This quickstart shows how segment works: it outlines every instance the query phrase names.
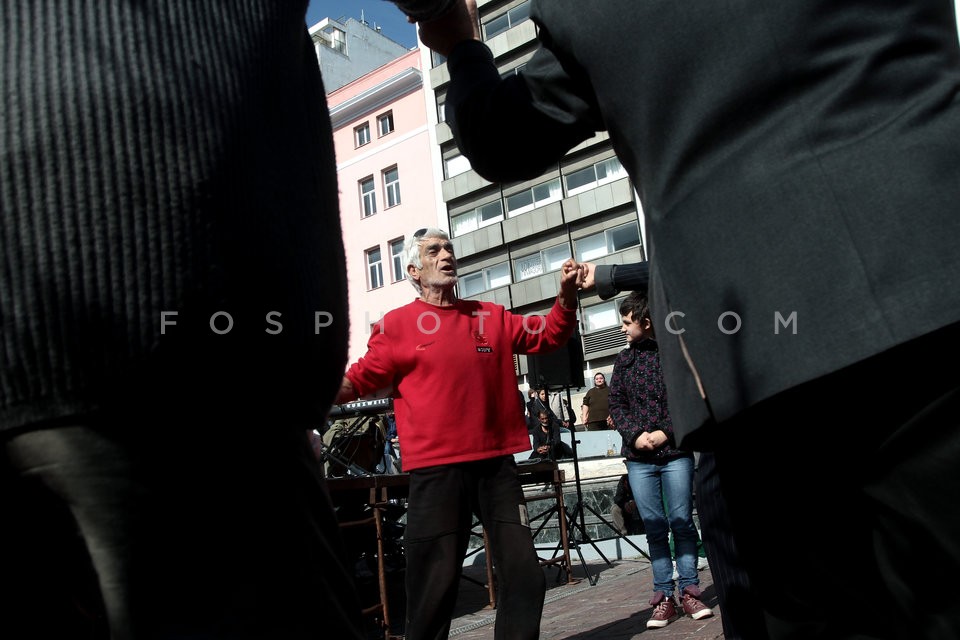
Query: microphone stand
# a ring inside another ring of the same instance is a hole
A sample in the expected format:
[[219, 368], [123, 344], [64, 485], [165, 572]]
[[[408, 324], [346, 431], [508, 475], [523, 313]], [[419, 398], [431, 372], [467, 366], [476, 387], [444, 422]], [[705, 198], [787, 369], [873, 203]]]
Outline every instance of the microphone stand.
[[[594, 508], [584, 502], [579, 469], [579, 458], [577, 446], [579, 442], [577, 438], [575, 428], [572, 428], [571, 435], [577, 502], [572, 512], [568, 512], [568, 529], [571, 533], [570, 538], [570, 543], [576, 550], [588, 580], [591, 586], [596, 585], [600, 575], [591, 576], [588, 570], [580, 548], [582, 542], [589, 543], [600, 557], [605, 561], [607, 565], [612, 565], [611, 561], [606, 557], [596, 544], [587, 531], [585, 521], [585, 509], [589, 511], [604, 524], [617, 534], [613, 537], [620, 537], [641, 555], [649, 560], [649, 556]], [[566, 389], [568, 406], [572, 404], [569, 385]], [[579, 531], [579, 538], [576, 532]]]

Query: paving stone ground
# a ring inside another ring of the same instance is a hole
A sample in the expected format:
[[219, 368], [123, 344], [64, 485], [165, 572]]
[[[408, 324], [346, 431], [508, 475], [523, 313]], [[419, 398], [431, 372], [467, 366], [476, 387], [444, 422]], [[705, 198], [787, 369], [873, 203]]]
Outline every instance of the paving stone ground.
[[[709, 568], [699, 571], [705, 604], [715, 609], [715, 617], [696, 621], [686, 616], [661, 629], [647, 629], [645, 624], [653, 610], [648, 603], [652, 590], [652, 570], [646, 558], [615, 560], [610, 566], [601, 561], [586, 564], [586, 571], [597, 578], [595, 586], [585, 579], [584, 565], [574, 561], [574, 578], [580, 580], [573, 584], [556, 584], [557, 570], [545, 568], [548, 588], [541, 629], [541, 640], [703, 640], [723, 639], [720, 611]], [[486, 588], [463, 580], [450, 636], [459, 640], [489, 640], [493, 638], [495, 610], [489, 608]], [[484, 573], [479, 568], [469, 567], [465, 572], [483, 583]]]

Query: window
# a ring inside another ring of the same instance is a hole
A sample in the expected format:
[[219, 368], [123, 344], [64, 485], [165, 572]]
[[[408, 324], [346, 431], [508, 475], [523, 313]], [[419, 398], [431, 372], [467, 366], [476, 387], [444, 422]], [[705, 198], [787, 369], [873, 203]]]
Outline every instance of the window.
[[627, 176], [625, 171], [617, 158], [613, 157], [566, 175], [567, 191], [568, 195], [574, 195], [598, 185], [604, 184]]
[[484, 38], [488, 40], [525, 20], [529, 18], [530, 10], [530, 2], [525, 2], [517, 6], [485, 23], [483, 26], [484, 34]]
[[368, 249], [365, 253], [368, 277], [368, 288], [372, 290], [383, 286], [383, 274], [381, 256], [381, 251], [379, 247]]
[[465, 275], [459, 278], [459, 287], [461, 297], [469, 297], [488, 290], [509, 284], [511, 284], [509, 264], [505, 262], [500, 264], [489, 267], [480, 271]]
[[571, 256], [568, 245], [564, 243], [537, 252], [514, 259], [514, 272], [516, 281], [528, 279], [552, 271], [560, 269], [565, 260]]
[[405, 242], [403, 237], [390, 242], [390, 248], [392, 268], [392, 282], [398, 282], [406, 278], [406, 271], [404, 263], [404, 256]]
[[391, 110], [377, 118], [379, 134], [381, 137], [390, 133], [394, 130], [394, 124], [392, 112]]
[[385, 191], [386, 205], [388, 208], [401, 204], [400, 191], [400, 187], [399, 176], [397, 167], [393, 167], [383, 171], [384, 193]]
[[581, 239], [575, 242], [575, 258], [581, 262], [590, 261], [640, 244], [639, 228], [636, 222], [630, 222]]
[[431, 50], [431, 55], [432, 67], [438, 67], [446, 62], [446, 57], [439, 53], [435, 51]]
[[359, 181], [359, 185], [361, 197], [362, 217], [367, 217], [375, 214], [377, 210], [376, 203], [375, 182], [372, 176]]
[[445, 103], [445, 99], [438, 101], [437, 106], [438, 122], [446, 122]]
[[500, 200], [495, 201], [481, 206], [475, 209], [451, 218], [452, 230], [455, 237], [499, 221], [503, 220], [503, 206]]
[[531, 210], [562, 198], [562, 191], [559, 178], [536, 186], [529, 189], [506, 197], [506, 208], [511, 217]]
[[332, 25], [327, 25], [322, 31], [320, 37], [320, 41], [326, 46], [343, 54], [346, 54], [346, 35], [343, 30]]
[[370, 130], [369, 123], [365, 123], [354, 128], [355, 142], [355, 146], [360, 147], [369, 143], [370, 141]]
[[456, 155], [445, 160], [445, 166], [448, 179], [472, 169], [468, 159], [464, 156], [460, 155]]
[[584, 332], [591, 332], [606, 328], [619, 326], [621, 321], [621, 317], [619, 313], [619, 306], [623, 299], [622, 297], [615, 300], [583, 308], [582, 315], [584, 323]]

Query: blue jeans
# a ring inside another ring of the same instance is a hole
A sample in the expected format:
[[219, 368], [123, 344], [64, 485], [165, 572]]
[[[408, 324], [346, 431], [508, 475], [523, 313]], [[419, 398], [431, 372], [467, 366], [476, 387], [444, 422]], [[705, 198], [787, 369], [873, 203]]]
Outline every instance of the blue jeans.
[[[669, 544], [669, 534], [672, 529], [674, 535], [677, 569], [679, 576], [678, 589], [681, 593], [686, 586], [699, 585], [697, 570], [697, 534], [692, 516], [693, 508], [692, 490], [694, 470], [694, 460], [692, 454], [660, 463], [626, 461], [629, 482], [640, 515], [644, 524], [653, 571], [654, 589], [670, 597], [674, 591], [672, 559]], [[665, 513], [664, 502], [668, 506]]]

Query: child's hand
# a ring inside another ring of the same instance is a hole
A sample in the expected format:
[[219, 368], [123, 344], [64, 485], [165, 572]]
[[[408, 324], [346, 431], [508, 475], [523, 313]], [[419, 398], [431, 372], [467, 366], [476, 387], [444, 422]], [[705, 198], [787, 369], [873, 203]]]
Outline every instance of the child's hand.
[[662, 446], [667, 440], [667, 436], [661, 431], [656, 431], [654, 432], [646, 432], [642, 433], [634, 440], [634, 449], [652, 451]]

